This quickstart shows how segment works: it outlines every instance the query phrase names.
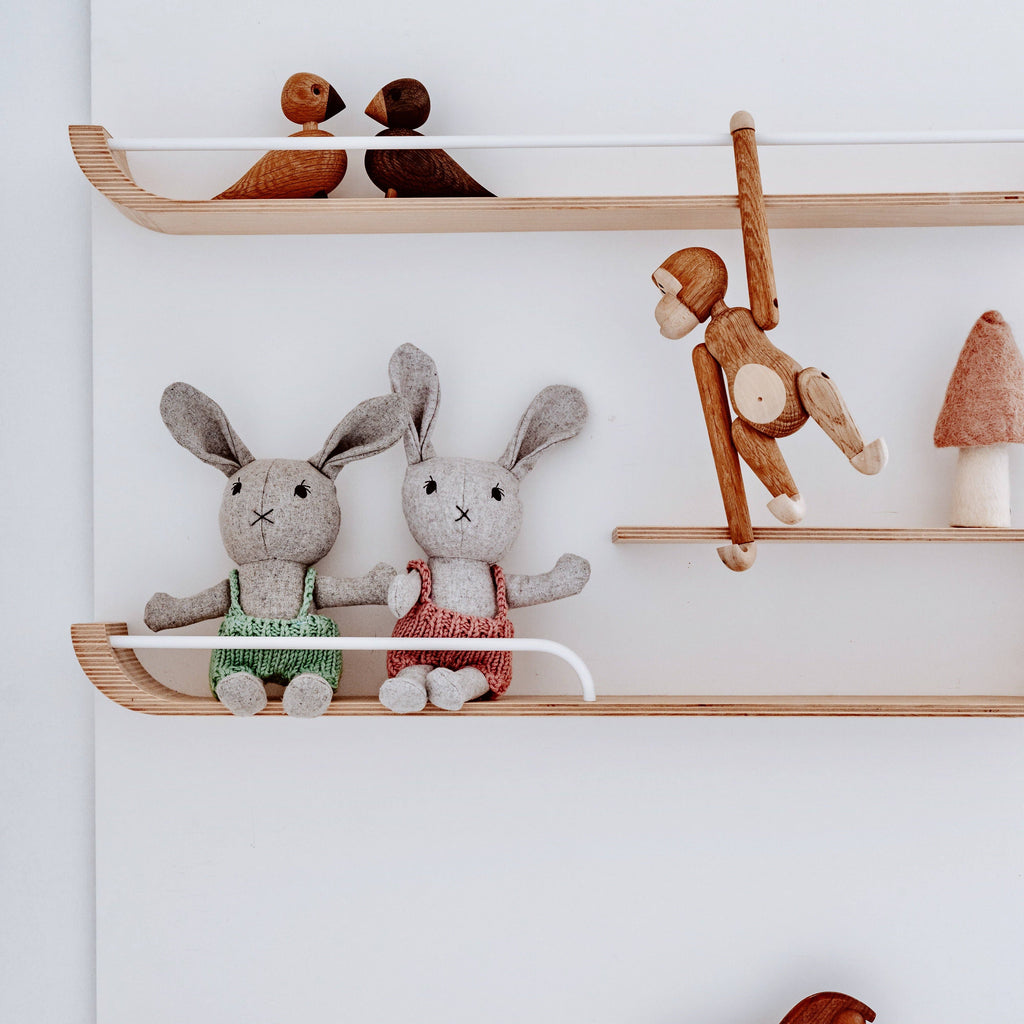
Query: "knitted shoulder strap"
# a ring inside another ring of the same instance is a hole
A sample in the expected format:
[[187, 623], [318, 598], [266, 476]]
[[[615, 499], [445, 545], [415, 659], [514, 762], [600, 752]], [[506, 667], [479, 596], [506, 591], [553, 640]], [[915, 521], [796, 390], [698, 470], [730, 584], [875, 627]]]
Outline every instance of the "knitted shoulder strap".
[[492, 569], [496, 593], [497, 618], [506, 618], [508, 613], [508, 600], [506, 583], [503, 571], [499, 565], [493, 564]]
[[241, 613], [240, 598], [239, 575], [237, 569], [232, 569], [229, 574], [229, 583], [231, 604], [230, 605], [230, 611], [237, 613]]
[[428, 563], [423, 560], [411, 560], [407, 565], [407, 571], [417, 571], [421, 576], [421, 587], [420, 600], [425, 601], [430, 599], [432, 590], [432, 584], [431, 575]]
[[309, 614], [310, 606], [312, 602], [314, 591], [316, 575], [315, 567], [310, 566], [307, 571], [304, 582], [303, 601], [299, 611], [299, 616], [305, 616]]

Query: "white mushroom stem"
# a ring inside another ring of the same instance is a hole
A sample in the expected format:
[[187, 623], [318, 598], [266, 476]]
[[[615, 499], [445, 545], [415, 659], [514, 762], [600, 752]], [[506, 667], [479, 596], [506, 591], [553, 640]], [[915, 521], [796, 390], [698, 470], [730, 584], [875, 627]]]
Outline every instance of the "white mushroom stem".
[[950, 525], [966, 527], [1010, 527], [1010, 498], [1008, 444], [999, 444], [960, 448], [953, 493], [953, 501]]

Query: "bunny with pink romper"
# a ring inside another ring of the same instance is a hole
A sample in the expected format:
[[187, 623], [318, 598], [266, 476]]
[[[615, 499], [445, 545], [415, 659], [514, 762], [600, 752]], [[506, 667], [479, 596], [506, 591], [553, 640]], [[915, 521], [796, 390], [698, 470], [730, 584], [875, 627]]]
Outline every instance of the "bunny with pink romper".
[[[503, 455], [496, 462], [436, 455], [430, 439], [439, 403], [439, 380], [434, 360], [413, 345], [407, 343], [394, 352], [389, 367], [393, 391], [406, 400], [410, 415], [404, 438], [408, 467], [402, 491], [403, 510], [411, 533], [428, 557], [413, 561], [391, 584], [387, 602], [399, 620], [392, 635], [406, 637], [513, 637], [508, 609], [538, 604], [578, 594], [589, 579], [590, 563], [576, 554], [563, 554], [550, 572], [538, 575], [506, 574], [498, 564], [519, 533], [523, 514], [518, 487], [541, 453], [576, 436], [586, 420], [587, 407], [579, 390], [563, 385], [548, 386], [537, 395], [521, 419]], [[388, 657], [388, 678], [380, 689], [380, 701], [392, 711], [404, 713], [422, 710], [427, 702], [447, 710], [459, 710], [465, 701], [506, 691], [511, 679], [511, 652], [395, 652]]]

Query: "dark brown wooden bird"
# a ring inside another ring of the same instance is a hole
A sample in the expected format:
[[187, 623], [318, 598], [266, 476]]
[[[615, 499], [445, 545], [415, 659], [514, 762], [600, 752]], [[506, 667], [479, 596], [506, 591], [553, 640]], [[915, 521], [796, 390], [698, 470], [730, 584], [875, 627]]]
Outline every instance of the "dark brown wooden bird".
[[[325, 197], [340, 183], [347, 169], [347, 153], [343, 150], [301, 151], [274, 151], [264, 155], [234, 184], [213, 199], [316, 198]], [[319, 129], [318, 125], [345, 108], [344, 102], [328, 81], [320, 76], [309, 73], [297, 73], [289, 78], [282, 89], [281, 110], [290, 121], [302, 125], [302, 129], [289, 137], [332, 137], [331, 133]]]
[[835, 992], [822, 992], [808, 997], [800, 1002], [786, 1015], [781, 1024], [863, 1024], [874, 1021], [876, 1013], [864, 1004], [850, 996]]
[[[443, 150], [367, 150], [365, 157], [365, 166], [368, 178], [386, 194], [404, 198], [445, 197], [490, 197], [494, 194], [483, 187]], [[368, 104], [365, 113], [386, 128], [378, 136], [419, 136], [417, 129], [425, 122], [430, 112], [430, 100], [426, 88], [415, 79], [406, 78], [393, 81], [381, 89]]]

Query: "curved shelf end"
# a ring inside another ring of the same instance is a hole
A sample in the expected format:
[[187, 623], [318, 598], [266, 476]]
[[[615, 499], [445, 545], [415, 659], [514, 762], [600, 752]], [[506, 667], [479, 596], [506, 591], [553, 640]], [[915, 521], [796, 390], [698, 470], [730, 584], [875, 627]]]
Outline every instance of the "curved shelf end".
[[70, 125], [68, 129], [72, 150], [80, 168], [89, 182], [127, 217], [141, 226], [160, 232], [167, 230], [147, 212], [147, 208], [173, 202], [142, 189], [133, 178], [124, 154], [111, 150], [109, 146], [110, 134], [101, 125]]
[[151, 714], [231, 714], [214, 698], [191, 696], [164, 686], [149, 673], [130, 649], [116, 649], [111, 646], [111, 637], [128, 635], [126, 623], [101, 623], [75, 623], [71, 627], [72, 643], [80, 665], [97, 690], [114, 702], [129, 709]]

